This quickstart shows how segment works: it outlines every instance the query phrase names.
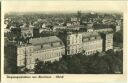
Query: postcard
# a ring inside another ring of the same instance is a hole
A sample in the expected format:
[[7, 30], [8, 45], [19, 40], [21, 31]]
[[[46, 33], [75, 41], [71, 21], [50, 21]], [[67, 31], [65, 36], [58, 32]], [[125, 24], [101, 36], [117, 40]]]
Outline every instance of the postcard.
[[1, 1], [1, 79], [2, 83], [23, 83], [28, 82], [33, 83], [37, 82], [42, 83], [42, 82], [47, 83], [54, 83], [58, 82], [67, 83], [112, 83], [126, 83], [127, 71], [127, 33], [126, 35], [127, 29], [127, 1], [88, 1], [80, 0], [82, 1], [70, 0], [66, 0], [60, 1], [56, 0], [40, 1], [33, 1], [29, 0], [25, 1], [20, 1], [16, 0], [12, 1], [5, 0], [7, 1]]

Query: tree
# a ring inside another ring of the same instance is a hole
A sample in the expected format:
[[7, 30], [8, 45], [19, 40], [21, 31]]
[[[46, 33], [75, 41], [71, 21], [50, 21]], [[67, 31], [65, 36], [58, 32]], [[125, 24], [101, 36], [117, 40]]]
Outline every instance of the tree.
[[118, 72], [121, 73], [123, 72], [123, 63], [122, 59], [123, 61], [121, 54], [122, 56], [122, 52], [115, 52], [112, 50], [108, 50], [102, 57], [101, 54], [97, 52], [97, 53], [87, 56], [81, 53], [80, 53], [73, 55], [63, 55], [61, 59], [58, 61], [54, 61], [53, 63], [49, 62], [45, 62], [45, 63], [39, 61], [38, 60], [36, 65], [35, 68], [35, 73], [52, 74], [64, 73], [73, 74], [110, 74], [108, 73], [113, 74]]
[[119, 31], [115, 33], [114, 32], [114, 37], [113, 38], [114, 42], [121, 43], [123, 43], [123, 31], [121, 31], [123, 30]]
[[42, 71], [44, 67], [42, 66], [44, 66], [44, 62], [40, 61], [37, 59], [36, 62], [34, 72], [38, 74], [41, 73], [42, 73]]

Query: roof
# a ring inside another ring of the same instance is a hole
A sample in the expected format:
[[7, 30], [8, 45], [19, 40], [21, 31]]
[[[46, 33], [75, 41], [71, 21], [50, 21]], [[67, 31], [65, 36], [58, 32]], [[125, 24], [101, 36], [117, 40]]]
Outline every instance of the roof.
[[96, 40], [99, 39], [97, 40], [101, 39], [101, 37], [99, 33], [93, 32], [87, 32], [82, 34], [83, 42], [87, 42], [90, 41], [88, 42]]
[[30, 39], [30, 41], [29, 41], [32, 45], [36, 45], [49, 43], [54, 42], [60, 42], [58, 41], [63, 42], [56, 36], [51, 36], [49, 37], [43, 37]]
[[68, 28], [84, 28], [86, 26], [82, 25], [73, 25], [71, 26], [66, 27]]
[[101, 32], [104, 34], [113, 34], [113, 32], [112, 31], [109, 31], [105, 32]]
[[92, 27], [97, 30], [98, 29], [109, 29], [113, 28], [109, 25], [105, 24], [96, 24]]
[[34, 44], [34, 51], [44, 50], [53, 48], [62, 47], [65, 45], [63, 43], [58, 37], [54, 36], [49, 36], [51, 37], [46, 37], [36, 38], [30, 39], [29, 43], [30, 42], [33, 46]]
[[66, 27], [67, 26], [58, 25], [57, 26], [53, 26], [54, 28], [58, 28], [65, 29]]
[[82, 35], [83, 38], [90, 37], [94, 37], [92, 36], [96, 37], [94, 36], [100, 36], [99, 33], [95, 32], [86, 32], [82, 33]]

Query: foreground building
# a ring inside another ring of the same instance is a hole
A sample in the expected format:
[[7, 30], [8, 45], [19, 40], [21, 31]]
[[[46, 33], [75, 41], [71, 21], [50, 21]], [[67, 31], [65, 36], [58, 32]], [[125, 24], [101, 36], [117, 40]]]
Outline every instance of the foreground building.
[[112, 32], [110, 36], [108, 33], [104, 33], [104, 36], [97, 32], [63, 32], [65, 33], [60, 33], [63, 35], [59, 35], [61, 40], [64, 42], [65, 46], [65, 51], [66, 55], [71, 55], [83, 52], [87, 55], [93, 54], [97, 52], [107, 51], [108, 50], [113, 48], [113, 34]]
[[83, 45], [82, 43], [82, 45], [83, 49], [82, 49], [85, 53], [87, 55], [93, 54], [97, 52], [102, 52], [103, 47], [102, 46], [103, 39], [101, 37], [98, 33], [94, 32], [89, 32], [91, 33], [83, 33], [82, 37], [83, 35], [82, 40]]
[[[31, 68], [34, 68], [35, 62], [36, 60], [45, 61], [43, 62], [49, 61], [53, 62], [54, 61], [58, 61], [62, 56], [63, 55], [65, 54], [65, 47], [63, 43], [58, 37], [54, 36], [52, 36], [48, 37], [38, 38], [30, 39], [30, 42], [33, 46], [33, 52], [32, 59], [30, 59], [34, 62], [29, 65], [33, 67]], [[29, 66], [28, 68], [30, 68]]]
[[71, 55], [83, 52], [86, 55], [90, 55], [95, 53], [98, 52], [106, 51], [110, 49], [113, 49], [113, 33], [111, 32], [99, 32], [101, 33], [95, 32], [71, 32], [65, 31], [67, 32], [62, 32], [58, 37], [56, 36], [43, 37], [33, 38], [29, 39], [29, 43], [27, 44], [19, 44], [21, 45], [13, 44], [8, 46], [8, 56], [12, 57], [14, 58], [10, 58], [12, 62], [16, 64], [16, 66], [25, 68], [30, 69], [34, 69], [35, 64], [37, 60], [44, 61], [44, 62], [51, 61], [49, 62], [58, 61], [62, 56], [63, 55]]
[[82, 51], [82, 34], [80, 33], [69, 33], [71, 32], [67, 33], [66, 42], [66, 51], [67, 55], [71, 55], [79, 53]]
[[113, 49], [113, 33], [111, 32], [103, 32], [102, 31], [101, 36], [103, 39], [103, 51], [106, 51], [110, 49]]
[[44, 62], [48, 61], [52, 61], [51, 62], [59, 60], [62, 56], [63, 55], [65, 54], [65, 47], [63, 43], [58, 37], [54, 36], [50, 36], [50, 37], [37, 38], [31, 39], [29, 40], [30, 44], [20, 45], [13, 44], [9, 45], [8, 46], [8, 54], [6, 55], [10, 56], [10, 60], [19, 67], [21, 68], [26, 67], [28, 69], [33, 69], [35, 65], [36, 60], [44, 61]]

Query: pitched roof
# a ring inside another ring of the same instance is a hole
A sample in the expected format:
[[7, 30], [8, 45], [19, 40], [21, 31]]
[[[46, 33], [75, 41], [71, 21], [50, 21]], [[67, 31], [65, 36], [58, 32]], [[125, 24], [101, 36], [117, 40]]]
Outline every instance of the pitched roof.
[[56, 42], [60, 42], [58, 41], [62, 42], [58, 37], [54, 36], [49, 36], [51, 37], [43, 37], [30, 39], [30, 41], [29, 41], [32, 45], [36, 45], [49, 43]]
[[93, 37], [97, 36], [100, 36], [99, 33], [95, 32], [85, 32], [81, 34], [83, 35], [82, 36], [83, 38], [95, 36]]

